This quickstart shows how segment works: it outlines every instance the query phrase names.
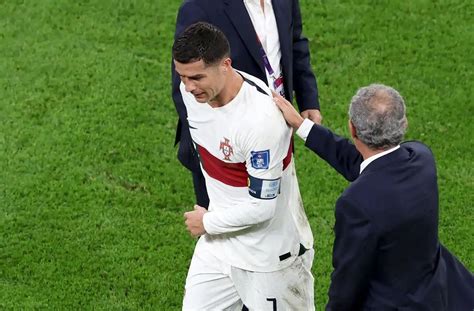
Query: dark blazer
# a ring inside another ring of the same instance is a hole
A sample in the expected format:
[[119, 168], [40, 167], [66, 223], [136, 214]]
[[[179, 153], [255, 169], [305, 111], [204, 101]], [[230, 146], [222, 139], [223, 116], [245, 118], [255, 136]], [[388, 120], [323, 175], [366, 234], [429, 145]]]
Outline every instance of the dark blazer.
[[327, 310], [472, 310], [474, 306], [474, 279], [472, 274], [438, 242], [438, 191], [435, 161], [430, 149], [420, 142], [403, 142], [398, 150], [372, 161], [359, 176], [360, 165], [363, 160], [353, 144], [346, 139], [336, 136], [324, 127], [314, 125], [306, 141], [306, 146], [315, 152], [352, 183], [337, 200], [335, 212], [335, 237], [333, 253], [333, 268]]
[[[232, 64], [234, 68], [248, 73], [266, 82], [265, 70], [261, 56], [255, 30], [242, 0], [185, 0], [180, 8], [177, 17], [175, 37], [182, 33], [187, 26], [199, 21], [211, 23], [221, 29], [227, 37], [230, 43]], [[299, 4], [299, 0], [273, 0], [272, 2], [278, 29], [281, 53], [281, 62], [284, 79], [285, 92], [292, 101], [294, 90], [300, 111], [311, 109], [319, 109], [318, 95], [315, 77], [311, 68], [308, 40], [302, 36], [302, 23]], [[186, 110], [181, 97], [179, 89], [180, 78], [176, 74], [172, 64], [172, 95], [179, 117], [175, 142], [181, 141], [178, 153], [178, 157], [185, 166], [192, 170], [197, 170], [199, 166], [194, 155], [188, 128]]]

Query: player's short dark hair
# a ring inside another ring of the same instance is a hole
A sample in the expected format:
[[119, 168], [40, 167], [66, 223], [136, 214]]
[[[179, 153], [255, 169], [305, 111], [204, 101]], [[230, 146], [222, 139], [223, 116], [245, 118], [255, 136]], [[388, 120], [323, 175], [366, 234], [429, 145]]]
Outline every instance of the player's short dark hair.
[[175, 39], [172, 50], [174, 60], [185, 64], [201, 60], [207, 65], [214, 64], [226, 57], [230, 57], [230, 46], [226, 37], [222, 31], [216, 27], [208, 23], [203, 22], [199, 22], [189, 26]]

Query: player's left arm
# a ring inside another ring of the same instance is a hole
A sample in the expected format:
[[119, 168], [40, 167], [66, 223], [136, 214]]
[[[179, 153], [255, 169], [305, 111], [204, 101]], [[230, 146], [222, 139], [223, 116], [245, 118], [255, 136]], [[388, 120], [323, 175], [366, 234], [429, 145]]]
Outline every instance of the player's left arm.
[[246, 201], [227, 209], [208, 212], [203, 215], [203, 223], [206, 232], [210, 234], [219, 234], [233, 232], [248, 228], [269, 220], [275, 216], [277, 198], [280, 191], [280, 186], [283, 169], [283, 161], [288, 154], [291, 132], [279, 113], [265, 117], [272, 120], [265, 120], [265, 124], [253, 122], [253, 129], [242, 138], [242, 149], [246, 157], [246, 165], [249, 178], [248, 189], [248, 197]]

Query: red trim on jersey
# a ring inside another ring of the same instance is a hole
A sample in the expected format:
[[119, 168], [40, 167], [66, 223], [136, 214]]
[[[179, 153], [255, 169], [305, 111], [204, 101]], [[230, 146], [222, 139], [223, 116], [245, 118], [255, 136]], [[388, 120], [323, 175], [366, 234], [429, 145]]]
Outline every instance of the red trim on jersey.
[[203, 167], [207, 174], [213, 178], [218, 180], [221, 182], [230, 186], [239, 187], [248, 187], [248, 175], [245, 163], [228, 163], [221, 160], [214, 156], [203, 147], [197, 144], [197, 147]]
[[[236, 187], [248, 187], [248, 173], [244, 162], [238, 163], [228, 163], [219, 159], [213, 155], [203, 147], [196, 144], [202, 165], [207, 174], [213, 178], [216, 179], [225, 184]], [[283, 160], [283, 171], [287, 168], [291, 161], [293, 148], [293, 139], [291, 139], [287, 155]]]
[[293, 148], [293, 138], [291, 138], [289, 147], [287, 155], [283, 160], [283, 169], [284, 171], [289, 164], [290, 164], [292, 156]]

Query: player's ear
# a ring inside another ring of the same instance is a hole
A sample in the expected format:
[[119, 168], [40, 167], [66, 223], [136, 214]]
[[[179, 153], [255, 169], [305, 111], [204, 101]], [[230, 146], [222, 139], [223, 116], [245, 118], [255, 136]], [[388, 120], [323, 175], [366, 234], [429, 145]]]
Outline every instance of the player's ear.
[[228, 57], [227, 57], [223, 59], [222, 63], [221, 63], [225, 72], [231, 70], [232, 60]]

